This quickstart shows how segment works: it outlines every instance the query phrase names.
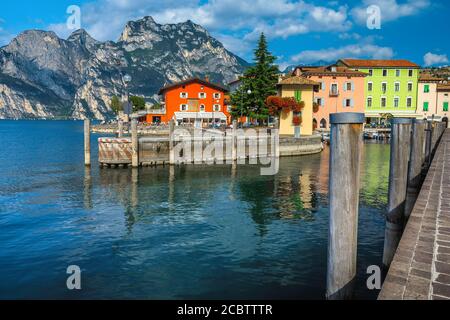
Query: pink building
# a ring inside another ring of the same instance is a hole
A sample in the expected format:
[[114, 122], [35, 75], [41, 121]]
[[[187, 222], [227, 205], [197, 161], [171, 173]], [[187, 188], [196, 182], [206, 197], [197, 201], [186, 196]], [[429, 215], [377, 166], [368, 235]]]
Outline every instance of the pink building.
[[329, 121], [329, 117], [330, 113], [350, 112], [356, 112], [365, 113], [365, 78], [368, 74], [361, 72], [352, 70], [346, 67], [332, 65], [327, 67], [297, 67], [293, 73], [298, 76], [302, 76], [312, 80], [321, 84], [319, 91], [314, 94], [314, 100], [318, 105], [318, 111], [313, 114], [313, 125], [314, 129], [329, 130], [330, 126]]

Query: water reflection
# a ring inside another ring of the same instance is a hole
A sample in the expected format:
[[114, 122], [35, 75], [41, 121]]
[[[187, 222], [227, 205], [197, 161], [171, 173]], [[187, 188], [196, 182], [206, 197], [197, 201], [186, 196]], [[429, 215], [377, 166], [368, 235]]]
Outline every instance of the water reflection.
[[[0, 178], [0, 244], [0, 298], [125, 298], [160, 299], [164, 298], [297, 299], [322, 299], [325, 295], [325, 284], [328, 219], [328, 148], [320, 155], [282, 159], [277, 176], [260, 176], [260, 166], [195, 166], [128, 169], [100, 169], [94, 164], [90, 170], [83, 166], [82, 123], [34, 122], [25, 124], [27, 131], [20, 127], [15, 132], [16, 122], [1, 132], [5, 143], [0, 146], [16, 146], [15, 160], [7, 149], [0, 151], [2, 174]], [[356, 296], [374, 298], [376, 293], [367, 291], [365, 285], [366, 265], [379, 264], [382, 254], [384, 227], [383, 209], [387, 192], [388, 150], [382, 145], [366, 145], [361, 195], [358, 262], [359, 286]], [[65, 268], [72, 263], [82, 266], [85, 282], [82, 292], [68, 293], [64, 285], [66, 278]], [[39, 152], [30, 153], [29, 146], [19, 142], [30, 138]], [[51, 144], [56, 151], [49, 154], [47, 146], [40, 148], [41, 139]], [[94, 135], [92, 160], [96, 158]]]

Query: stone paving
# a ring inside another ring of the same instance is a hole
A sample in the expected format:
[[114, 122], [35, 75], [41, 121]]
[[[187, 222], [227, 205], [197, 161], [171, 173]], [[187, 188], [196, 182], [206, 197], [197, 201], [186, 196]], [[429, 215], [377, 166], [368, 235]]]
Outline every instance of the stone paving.
[[390, 268], [379, 297], [380, 300], [450, 300], [450, 128], [444, 134], [426, 178], [411, 216], [409, 220]]

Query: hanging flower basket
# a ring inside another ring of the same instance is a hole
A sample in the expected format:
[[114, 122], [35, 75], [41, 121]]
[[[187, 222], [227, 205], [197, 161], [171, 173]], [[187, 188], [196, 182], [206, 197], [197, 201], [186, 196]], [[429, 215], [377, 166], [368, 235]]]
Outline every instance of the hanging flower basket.
[[319, 110], [319, 104], [315, 102], [313, 104], [313, 113], [317, 113]]
[[295, 115], [293, 118], [293, 125], [296, 126], [300, 126], [302, 123], [302, 117], [298, 115]]

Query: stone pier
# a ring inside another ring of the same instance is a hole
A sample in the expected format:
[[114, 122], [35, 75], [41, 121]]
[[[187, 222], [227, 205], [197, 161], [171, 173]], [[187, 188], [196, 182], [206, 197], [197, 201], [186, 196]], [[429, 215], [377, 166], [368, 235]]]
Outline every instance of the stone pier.
[[450, 171], [450, 129], [447, 129], [437, 149], [433, 160], [395, 255], [378, 299], [382, 300], [450, 300]]

